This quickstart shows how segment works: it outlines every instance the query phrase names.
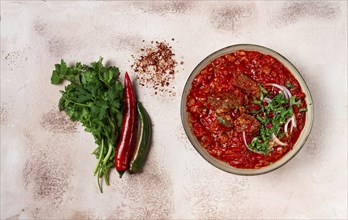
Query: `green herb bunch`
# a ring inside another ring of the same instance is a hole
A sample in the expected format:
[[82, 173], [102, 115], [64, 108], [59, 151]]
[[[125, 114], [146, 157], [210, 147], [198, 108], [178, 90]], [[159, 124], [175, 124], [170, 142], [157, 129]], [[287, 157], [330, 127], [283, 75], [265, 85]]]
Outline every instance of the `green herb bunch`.
[[59, 111], [65, 111], [72, 121], [80, 121], [87, 132], [91, 132], [94, 137], [95, 142], [98, 146], [92, 153], [97, 157], [98, 161], [93, 174], [98, 176], [98, 187], [102, 193], [101, 181], [104, 176], [105, 184], [109, 186], [109, 171], [114, 165], [115, 149], [116, 143], [122, 124], [123, 116], [122, 112], [123, 108], [123, 87], [118, 78], [120, 74], [119, 69], [113, 66], [109, 67], [105, 67], [102, 63], [103, 59], [101, 58], [96, 62], [92, 62], [91, 65], [84, 65], [79, 62], [72, 66], [68, 67], [66, 63], [62, 59], [60, 64], [56, 64], [51, 79], [51, 84], [59, 84], [65, 80], [72, 82], [64, 88], [66, 89], [60, 92], [63, 94], [59, 101]]
[[279, 138], [283, 137], [285, 133], [281, 129], [289, 118], [293, 115], [293, 105], [300, 106], [301, 101], [299, 98], [296, 102], [296, 97], [294, 96], [287, 100], [282, 92], [273, 97], [272, 101], [265, 106], [263, 104], [264, 97], [266, 97], [270, 94], [267, 90], [260, 85], [261, 91], [260, 99], [254, 98], [254, 104], [258, 105], [260, 109], [257, 111], [249, 112], [257, 116], [256, 117], [261, 123], [260, 131], [258, 136], [254, 137], [248, 147], [252, 149], [256, 152], [266, 154], [270, 152], [270, 148], [269, 143], [272, 139], [272, 133]]

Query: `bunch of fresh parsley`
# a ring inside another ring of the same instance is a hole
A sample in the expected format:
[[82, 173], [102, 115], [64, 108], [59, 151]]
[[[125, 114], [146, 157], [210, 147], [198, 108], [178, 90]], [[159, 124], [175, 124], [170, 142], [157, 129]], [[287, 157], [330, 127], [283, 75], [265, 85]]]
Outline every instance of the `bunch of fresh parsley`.
[[56, 64], [51, 79], [51, 84], [59, 84], [65, 80], [72, 82], [64, 88], [66, 89], [60, 92], [63, 94], [59, 101], [59, 111], [65, 111], [72, 121], [80, 121], [85, 128], [85, 131], [90, 132], [94, 135], [95, 142], [98, 146], [93, 152], [98, 160], [94, 173], [98, 179], [98, 187], [102, 193], [101, 181], [104, 176], [105, 183], [109, 186], [109, 170], [114, 166], [115, 148], [117, 139], [122, 126], [123, 114], [123, 87], [118, 78], [120, 74], [118, 68], [113, 66], [109, 67], [102, 66], [102, 57], [96, 62], [92, 62], [91, 65], [84, 65], [79, 62], [72, 66], [68, 67], [66, 63], [62, 59], [60, 64]]

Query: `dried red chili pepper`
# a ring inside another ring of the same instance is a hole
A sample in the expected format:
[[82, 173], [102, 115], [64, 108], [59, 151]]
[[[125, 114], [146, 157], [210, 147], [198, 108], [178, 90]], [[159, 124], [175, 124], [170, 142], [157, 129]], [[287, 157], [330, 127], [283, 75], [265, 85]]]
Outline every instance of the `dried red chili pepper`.
[[116, 150], [115, 165], [116, 169], [119, 173], [121, 178], [123, 174], [129, 167], [130, 160], [132, 155], [132, 143], [134, 135], [135, 128], [136, 114], [136, 102], [135, 95], [133, 90], [131, 81], [127, 72], [126, 72], [124, 81], [124, 85], [125, 91], [124, 89], [125, 107], [124, 118], [123, 120], [121, 133], [118, 145]]

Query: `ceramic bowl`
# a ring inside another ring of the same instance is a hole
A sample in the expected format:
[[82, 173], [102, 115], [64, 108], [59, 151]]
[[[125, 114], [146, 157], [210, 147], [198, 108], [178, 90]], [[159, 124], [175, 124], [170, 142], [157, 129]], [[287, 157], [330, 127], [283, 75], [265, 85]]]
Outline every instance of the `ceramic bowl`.
[[[263, 174], [274, 170], [284, 165], [296, 155], [301, 149], [305, 143], [310, 133], [313, 123], [313, 104], [311, 95], [308, 87], [305, 81], [299, 72], [293, 64], [283, 56], [277, 52], [271, 49], [262, 46], [249, 44], [239, 44], [237, 45], [233, 45], [219, 50], [211, 54], [201, 61], [195, 68], [190, 75], [186, 83], [182, 94], [181, 107], [181, 117], [183, 126], [188, 138], [193, 146], [205, 160], [214, 166], [224, 171], [235, 174], [244, 175], [252, 175]], [[267, 54], [275, 58], [285, 66], [293, 75], [298, 81], [303, 91], [306, 95], [305, 99], [307, 104], [306, 120], [305, 125], [297, 141], [291, 150], [280, 159], [274, 163], [264, 167], [256, 169], [246, 169], [236, 168], [223, 161], [217, 159], [209, 154], [201, 145], [197, 138], [195, 137], [188, 121], [188, 115], [186, 107], [187, 96], [191, 88], [191, 84], [194, 79], [206, 65], [215, 59], [223, 55], [238, 51], [236, 50], [257, 51], [264, 54]]]

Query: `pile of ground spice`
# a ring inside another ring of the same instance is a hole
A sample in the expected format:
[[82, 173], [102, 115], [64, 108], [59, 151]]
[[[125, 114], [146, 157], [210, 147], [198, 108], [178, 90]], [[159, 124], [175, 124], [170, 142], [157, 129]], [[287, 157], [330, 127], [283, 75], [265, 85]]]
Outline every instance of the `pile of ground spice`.
[[[168, 93], [173, 96], [176, 96], [174, 91], [175, 87], [171, 85], [175, 77], [176, 72], [175, 68], [178, 64], [175, 59], [175, 54], [174, 54], [171, 46], [166, 42], [155, 42], [151, 41], [151, 45], [148, 47], [141, 48], [137, 56], [132, 56], [134, 60], [132, 67], [137, 76], [136, 79], [142, 87], [143, 86], [154, 89], [156, 96], [158, 92], [164, 93]], [[181, 61], [180, 64], [184, 64]]]

